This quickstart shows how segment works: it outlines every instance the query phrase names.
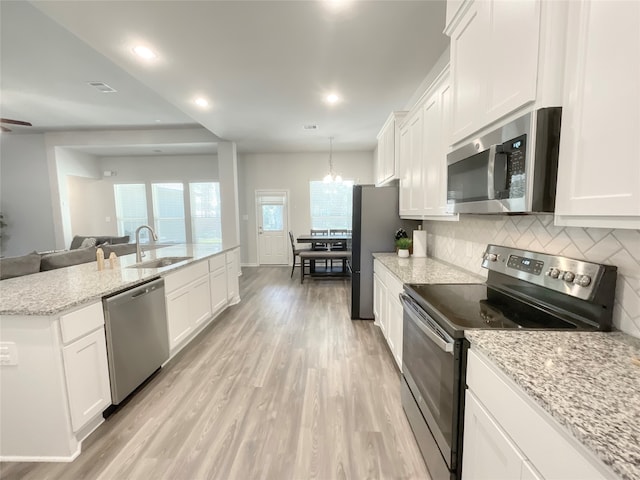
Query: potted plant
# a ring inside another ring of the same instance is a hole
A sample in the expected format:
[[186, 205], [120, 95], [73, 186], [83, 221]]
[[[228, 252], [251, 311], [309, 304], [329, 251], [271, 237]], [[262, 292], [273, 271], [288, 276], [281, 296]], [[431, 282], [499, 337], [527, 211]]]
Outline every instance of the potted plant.
[[412, 240], [406, 237], [400, 237], [402, 238], [396, 239], [395, 244], [397, 248], [398, 256], [405, 258], [409, 257], [409, 250], [412, 244]]

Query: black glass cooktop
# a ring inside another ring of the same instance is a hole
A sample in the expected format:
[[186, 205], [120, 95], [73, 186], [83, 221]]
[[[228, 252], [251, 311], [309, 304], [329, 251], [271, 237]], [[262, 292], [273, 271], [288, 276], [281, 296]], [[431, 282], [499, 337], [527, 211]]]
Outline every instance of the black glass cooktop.
[[519, 329], [582, 330], [595, 328], [559, 313], [549, 311], [513, 298], [484, 284], [408, 284], [406, 290], [409, 295], [440, 323], [445, 322], [445, 329], [457, 331], [468, 329]]

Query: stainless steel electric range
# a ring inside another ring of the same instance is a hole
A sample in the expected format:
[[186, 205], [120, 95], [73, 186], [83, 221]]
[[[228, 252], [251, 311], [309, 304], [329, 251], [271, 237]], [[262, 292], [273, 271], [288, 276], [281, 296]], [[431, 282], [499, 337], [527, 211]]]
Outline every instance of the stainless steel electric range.
[[488, 245], [481, 265], [489, 270], [486, 284], [406, 284], [401, 298], [403, 305], [403, 363], [402, 404], [433, 480], [459, 480], [462, 469], [464, 402], [466, 383], [466, 360], [468, 343], [464, 338], [465, 329], [538, 329], [571, 331], [610, 330], [617, 272], [617, 268], [569, 258], [493, 245]]

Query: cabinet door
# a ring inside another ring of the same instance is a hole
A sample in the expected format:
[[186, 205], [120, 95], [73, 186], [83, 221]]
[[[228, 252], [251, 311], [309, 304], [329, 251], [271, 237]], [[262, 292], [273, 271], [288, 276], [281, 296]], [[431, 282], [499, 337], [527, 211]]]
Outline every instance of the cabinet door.
[[379, 300], [379, 325], [382, 331], [385, 338], [389, 337], [388, 336], [388, 318], [389, 314], [388, 309], [387, 295], [387, 291], [386, 286], [383, 279], [384, 278], [381, 274], [378, 278], [379, 280], [378, 288]]
[[63, 348], [63, 354], [66, 385], [68, 393], [72, 427], [74, 432], [80, 430], [86, 423], [99, 414], [111, 404], [111, 398], [105, 335], [103, 327], [98, 329]]
[[463, 449], [462, 480], [502, 480], [512, 480], [521, 478], [524, 460], [519, 451], [490, 415], [482, 406], [474, 395], [468, 390], [466, 394], [464, 444]]
[[189, 290], [189, 315], [194, 325], [198, 325], [207, 320], [210, 319], [212, 313], [209, 280], [209, 276], [207, 275], [192, 284], [190, 284]]
[[488, 16], [490, 6], [488, 2], [478, 0], [473, 3], [466, 12], [451, 37], [451, 65], [453, 84], [453, 106], [452, 143], [455, 143], [472, 133], [483, 119], [483, 109], [482, 100], [485, 93], [487, 73], [487, 68], [499, 66], [504, 59], [493, 58], [489, 49]]
[[397, 295], [389, 295], [388, 303], [389, 305], [389, 330], [390, 346], [399, 369], [402, 371], [402, 359], [403, 337], [403, 308]]
[[381, 282], [379, 275], [374, 271], [373, 280], [373, 295], [374, 299], [373, 304], [373, 312], [375, 321], [379, 326], [381, 322], [380, 313], [382, 311], [380, 286]]
[[384, 167], [385, 179], [389, 179], [396, 178], [396, 169], [395, 146], [395, 119], [388, 125], [384, 135], [385, 139], [384, 144], [385, 153], [384, 158]]
[[423, 169], [424, 160], [422, 147], [423, 123], [422, 111], [420, 108], [409, 122], [410, 136], [411, 179], [410, 200], [410, 212], [417, 215], [424, 213], [424, 206]]
[[385, 156], [385, 144], [384, 146], [385, 139], [384, 132], [380, 132], [378, 139], [377, 147], [376, 162], [375, 175], [376, 185], [380, 185], [384, 181], [385, 175], [384, 154]]
[[444, 159], [444, 151], [442, 142], [441, 121], [441, 108], [439, 96], [439, 92], [435, 92], [425, 103], [423, 107], [423, 146], [425, 163], [423, 181], [424, 189], [424, 210], [426, 215], [433, 215], [438, 213], [437, 210], [442, 203], [439, 197], [441, 189], [440, 184], [442, 183], [441, 172], [441, 164]]
[[227, 287], [226, 266], [218, 269], [210, 274], [210, 284], [211, 306], [211, 310], [214, 315], [227, 305]]
[[399, 151], [400, 155], [399, 160], [400, 177], [399, 188], [399, 205], [400, 215], [406, 214], [410, 213], [411, 172], [410, 141], [410, 130], [408, 124], [404, 124], [400, 132], [400, 147]]
[[487, 31], [490, 42], [488, 49], [489, 57], [484, 57], [490, 64], [486, 71], [486, 80], [487, 84], [484, 109], [486, 116], [483, 123], [488, 124], [526, 104], [535, 100], [536, 94], [538, 59], [538, 50], [540, 31], [540, 0], [498, 1], [487, 2], [485, 7], [489, 9]]
[[191, 321], [189, 304], [190, 298], [188, 285], [171, 293], [166, 296], [166, 303], [170, 348], [172, 349], [180, 343], [183, 339], [187, 337], [194, 327], [194, 323]]
[[[606, 227], [640, 228], [640, 164], [636, 148], [629, 141], [637, 139], [640, 126], [640, 2], [636, 1], [585, 1], [570, 3], [562, 126], [559, 161], [556, 213], [556, 224]], [[582, 216], [571, 221], [561, 216]]]
[[229, 303], [234, 304], [239, 301], [239, 294], [238, 271], [238, 263], [237, 256], [234, 251], [229, 253], [227, 260], [228, 262], [226, 266], [227, 268], [227, 299]]

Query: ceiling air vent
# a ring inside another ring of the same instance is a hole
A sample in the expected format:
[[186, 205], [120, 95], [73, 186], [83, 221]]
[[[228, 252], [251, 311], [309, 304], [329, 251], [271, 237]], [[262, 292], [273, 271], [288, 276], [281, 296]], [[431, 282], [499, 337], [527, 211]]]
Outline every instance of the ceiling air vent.
[[303, 129], [308, 130], [316, 130], [318, 129], [318, 125], [316, 124], [308, 124], [303, 126]]
[[117, 91], [113, 88], [102, 82], [88, 82], [88, 86], [89, 85], [93, 87], [102, 93], [113, 93]]

